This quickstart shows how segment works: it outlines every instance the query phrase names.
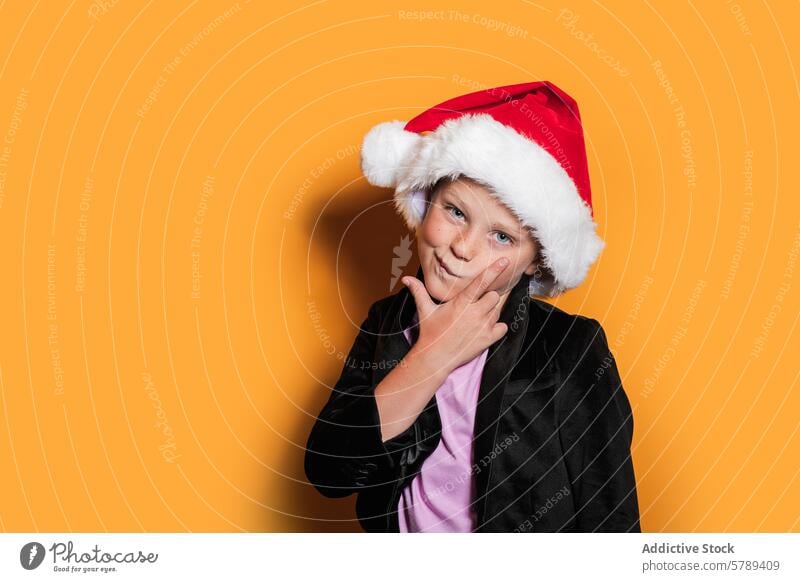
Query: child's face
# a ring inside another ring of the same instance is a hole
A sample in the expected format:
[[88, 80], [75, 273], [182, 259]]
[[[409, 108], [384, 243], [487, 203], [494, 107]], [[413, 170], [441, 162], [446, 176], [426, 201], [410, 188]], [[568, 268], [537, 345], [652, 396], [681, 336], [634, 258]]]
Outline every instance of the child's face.
[[537, 244], [513, 213], [484, 187], [469, 180], [459, 179], [452, 182], [446, 181], [430, 202], [423, 221], [416, 234], [420, 262], [428, 292], [433, 299], [443, 303], [453, 298], [492, 263], [501, 257], [508, 257], [509, 265], [488, 289], [501, 293], [502, 301], [524, 272], [531, 276], [536, 271]]

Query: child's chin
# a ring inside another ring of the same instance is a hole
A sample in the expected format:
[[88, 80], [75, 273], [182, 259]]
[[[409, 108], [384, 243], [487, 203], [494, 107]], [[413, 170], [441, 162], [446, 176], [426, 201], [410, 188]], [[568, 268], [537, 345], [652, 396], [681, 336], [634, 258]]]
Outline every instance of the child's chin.
[[442, 288], [443, 286], [439, 283], [435, 283], [431, 284], [427, 284], [426, 287], [429, 295], [434, 302], [439, 303], [444, 303], [452, 299], [457, 293], [456, 289], [448, 288]]

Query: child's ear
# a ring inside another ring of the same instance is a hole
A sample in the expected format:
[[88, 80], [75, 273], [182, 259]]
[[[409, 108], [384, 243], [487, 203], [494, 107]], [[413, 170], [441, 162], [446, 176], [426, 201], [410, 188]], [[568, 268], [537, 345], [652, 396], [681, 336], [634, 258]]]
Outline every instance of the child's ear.
[[540, 269], [541, 255], [541, 246], [536, 236], [531, 233], [531, 237], [535, 246], [535, 252], [534, 257], [532, 261], [529, 266], [525, 269], [524, 273], [528, 275], [533, 276]]
[[528, 275], [531, 276], [537, 271], [538, 267], [538, 262], [534, 261], [526, 268], [524, 272]]

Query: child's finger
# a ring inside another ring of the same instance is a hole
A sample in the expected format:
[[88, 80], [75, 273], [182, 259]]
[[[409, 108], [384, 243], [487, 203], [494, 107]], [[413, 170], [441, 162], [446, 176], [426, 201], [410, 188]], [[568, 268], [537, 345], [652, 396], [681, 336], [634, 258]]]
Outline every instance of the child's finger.
[[498, 322], [493, 325], [492, 331], [492, 343], [493, 343], [503, 338], [506, 334], [508, 330], [508, 325], [503, 322]]
[[481, 298], [476, 303], [476, 307], [479, 307], [482, 311], [488, 315], [491, 315], [500, 302], [501, 296], [497, 291], [490, 290], [485, 292]]
[[407, 276], [402, 278], [401, 277], [401, 282], [408, 288], [416, 304], [420, 321], [424, 318], [435, 305], [428, 293], [423, 283], [414, 277]]
[[497, 322], [500, 318], [503, 306], [503, 302], [499, 300], [494, 304], [492, 308], [487, 315], [493, 322]]
[[505, 305], [504, 301], [502, 301], [502, 295], [501, 298], [496, 304], [495, 307], [495, 312], [499, 318], [501, 312]]
[[457, 297], [470, 303], [477, 301], [482, 296], [484, 292], [505, 269], [510, 261], [504, 257], [499, 259], [490, 265], [480, 274], [473, 279], [470, 283]]

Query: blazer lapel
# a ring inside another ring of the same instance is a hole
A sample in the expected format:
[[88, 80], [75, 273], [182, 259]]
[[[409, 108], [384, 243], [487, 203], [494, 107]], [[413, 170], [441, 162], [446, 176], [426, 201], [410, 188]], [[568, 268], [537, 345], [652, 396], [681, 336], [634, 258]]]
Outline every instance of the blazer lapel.
[[[482, 376], [475, 419], [474, 438], [474, 464], [490, 454], [494, 446], [504, 390], [510, 375], [518, 362], [518, 357], [525, 340], [529, 317], [529, 284], [530, 276], [523, 274], [520, 280], [510, 293], [501, 311], [500, 320], [508, 325], [508, 333], [489, 348]], [[485, 510], [491, 467], [491, 460], [488, 466], [475, 475], [476, 485], [476, 500], [477, 528], [485, 521]]]

